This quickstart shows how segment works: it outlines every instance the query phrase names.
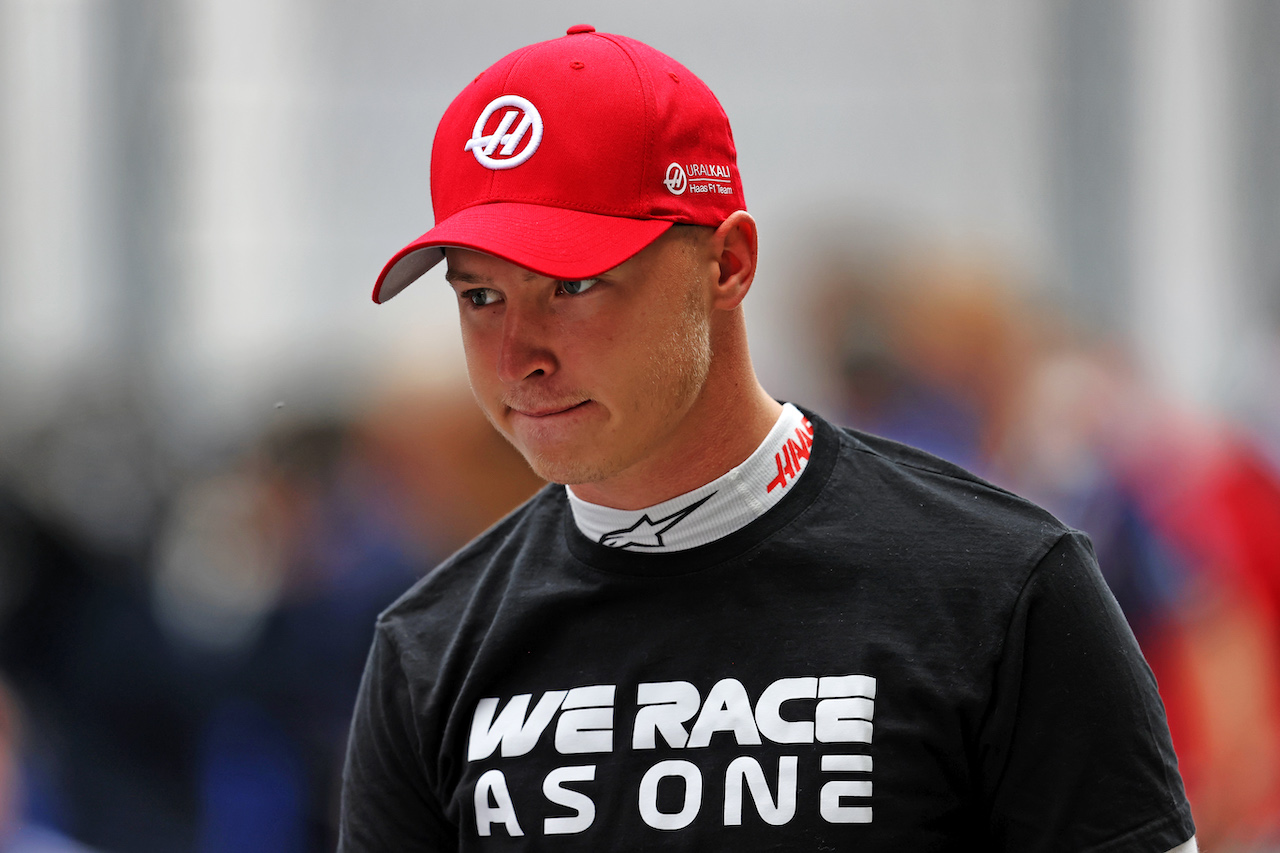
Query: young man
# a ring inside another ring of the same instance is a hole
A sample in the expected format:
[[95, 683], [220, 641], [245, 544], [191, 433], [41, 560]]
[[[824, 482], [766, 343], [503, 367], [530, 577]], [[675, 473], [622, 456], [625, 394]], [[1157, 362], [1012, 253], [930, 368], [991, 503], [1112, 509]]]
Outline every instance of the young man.
[[741, 306], [756, 273], [757, 226], [745, 209], [729, 122], [711, 92], [683, 66], [641, 43], [578, 26], [563, 38], [518, 50], [475, 78], [444, 114], [433, 146], [432, 191], [437, 225], [390, 261], [373, 294], [383, 302], [444, 257], [457, 296], [471, 386], [486, 415], [552, 485], [425, 577], [380, 617], [353, 725], [343, 786], [342, 851], [513, 849], [1169, 851], [1194, 849], [1193, 828], [1153, 679], [1097, 569], [1088, 540], [1035, 507], [940, 460], [775, 402], [754, 378]]

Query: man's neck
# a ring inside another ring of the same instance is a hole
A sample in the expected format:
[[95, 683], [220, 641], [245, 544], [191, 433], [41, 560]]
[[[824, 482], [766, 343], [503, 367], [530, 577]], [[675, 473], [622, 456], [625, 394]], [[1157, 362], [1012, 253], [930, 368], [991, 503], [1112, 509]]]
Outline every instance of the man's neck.
[[727, 388], [728, 393], [700, 395], [688, 410], [680, 415], [678, 425], [644, 460], [605, 480], [571, 485], [576, 496], [588, 502], [618, 509], [638, 509], [654, 505], [693, 490], [721, 476], [747, 459], [766, 437], [781, 413], [783, 407], [765, 392], [752, 375], [745, 387]]

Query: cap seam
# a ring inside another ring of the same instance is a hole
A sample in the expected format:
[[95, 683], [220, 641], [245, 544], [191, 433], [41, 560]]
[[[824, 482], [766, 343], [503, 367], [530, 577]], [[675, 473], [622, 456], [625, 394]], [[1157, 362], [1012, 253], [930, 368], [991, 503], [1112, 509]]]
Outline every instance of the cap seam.
[[487, 198], [481, 201], [455, 209], [448, 216], [456, 215], [460, 211], [491, 204], [519, 204], [524, 203], [564, 210], [573, 210], [581, 212], [599, 213], [621, 218], [644, 220], [652, 219], [675, 222], [693, 222], [690, 217], [679, 214], [661, 214], [637, 213], [619, 208], [602, 206], [582, 205], [575, 203], [571, 205], [558, 198], [541, 196], [526, 196], [520, 197]]
[[[627, 45], [611, 34], [603, 33], [595, 33], [619, 49], [631, 65], [641, 85], [644, 100], [643, 107], [643, 123], [642, 134], [644, 141], [643, 156], [637, 180], [637, 184], [634, 189], [637, 200], [645, 200], [644, 181], [649, 174], [656, 140], [655, 135], [656, 91], [642, 64], [638, 62]], [[646, 204], [646, 208], [652, 209], [652, 204]]]
[[[506, 74], [501, 82], [500, 94], [517, 94], [512, 92], [509, 84], [517, 68], [528, 56], [536, 44], [527, 46], [515, 52], [515, 57], [508, 67]], [[499, 173], [491, 168], [486, 176], [487, 186], [485, 190], [486, 195], [492, 194]]]

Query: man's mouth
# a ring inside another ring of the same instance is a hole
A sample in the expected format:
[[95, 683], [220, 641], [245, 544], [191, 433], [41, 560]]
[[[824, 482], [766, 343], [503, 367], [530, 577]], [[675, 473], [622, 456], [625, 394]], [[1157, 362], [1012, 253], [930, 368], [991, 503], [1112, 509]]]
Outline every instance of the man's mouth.
[[532, 406], [527, 407], [515, 406], [509, 407], [516, 413], [529, 417], [538, 418], [547, 417], [571, 411], [587, 404], [591, 400], [585, 400], [573, 403]]

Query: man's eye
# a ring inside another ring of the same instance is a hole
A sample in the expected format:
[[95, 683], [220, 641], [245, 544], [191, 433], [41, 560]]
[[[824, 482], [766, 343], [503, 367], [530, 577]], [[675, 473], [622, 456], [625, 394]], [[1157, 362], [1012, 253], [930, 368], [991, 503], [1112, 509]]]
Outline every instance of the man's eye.
[[578, 280], [564, 280], [559, 282], [562, 289], [567, 293], [574, 295], [584, 292], [597, 284], [599, 280], [595, 278]]
[[483, 307], [499, 301], [496, 292], [487, 288], [468, 289], [462, 293], [462, 298], [469, 301], [476, 307]]

